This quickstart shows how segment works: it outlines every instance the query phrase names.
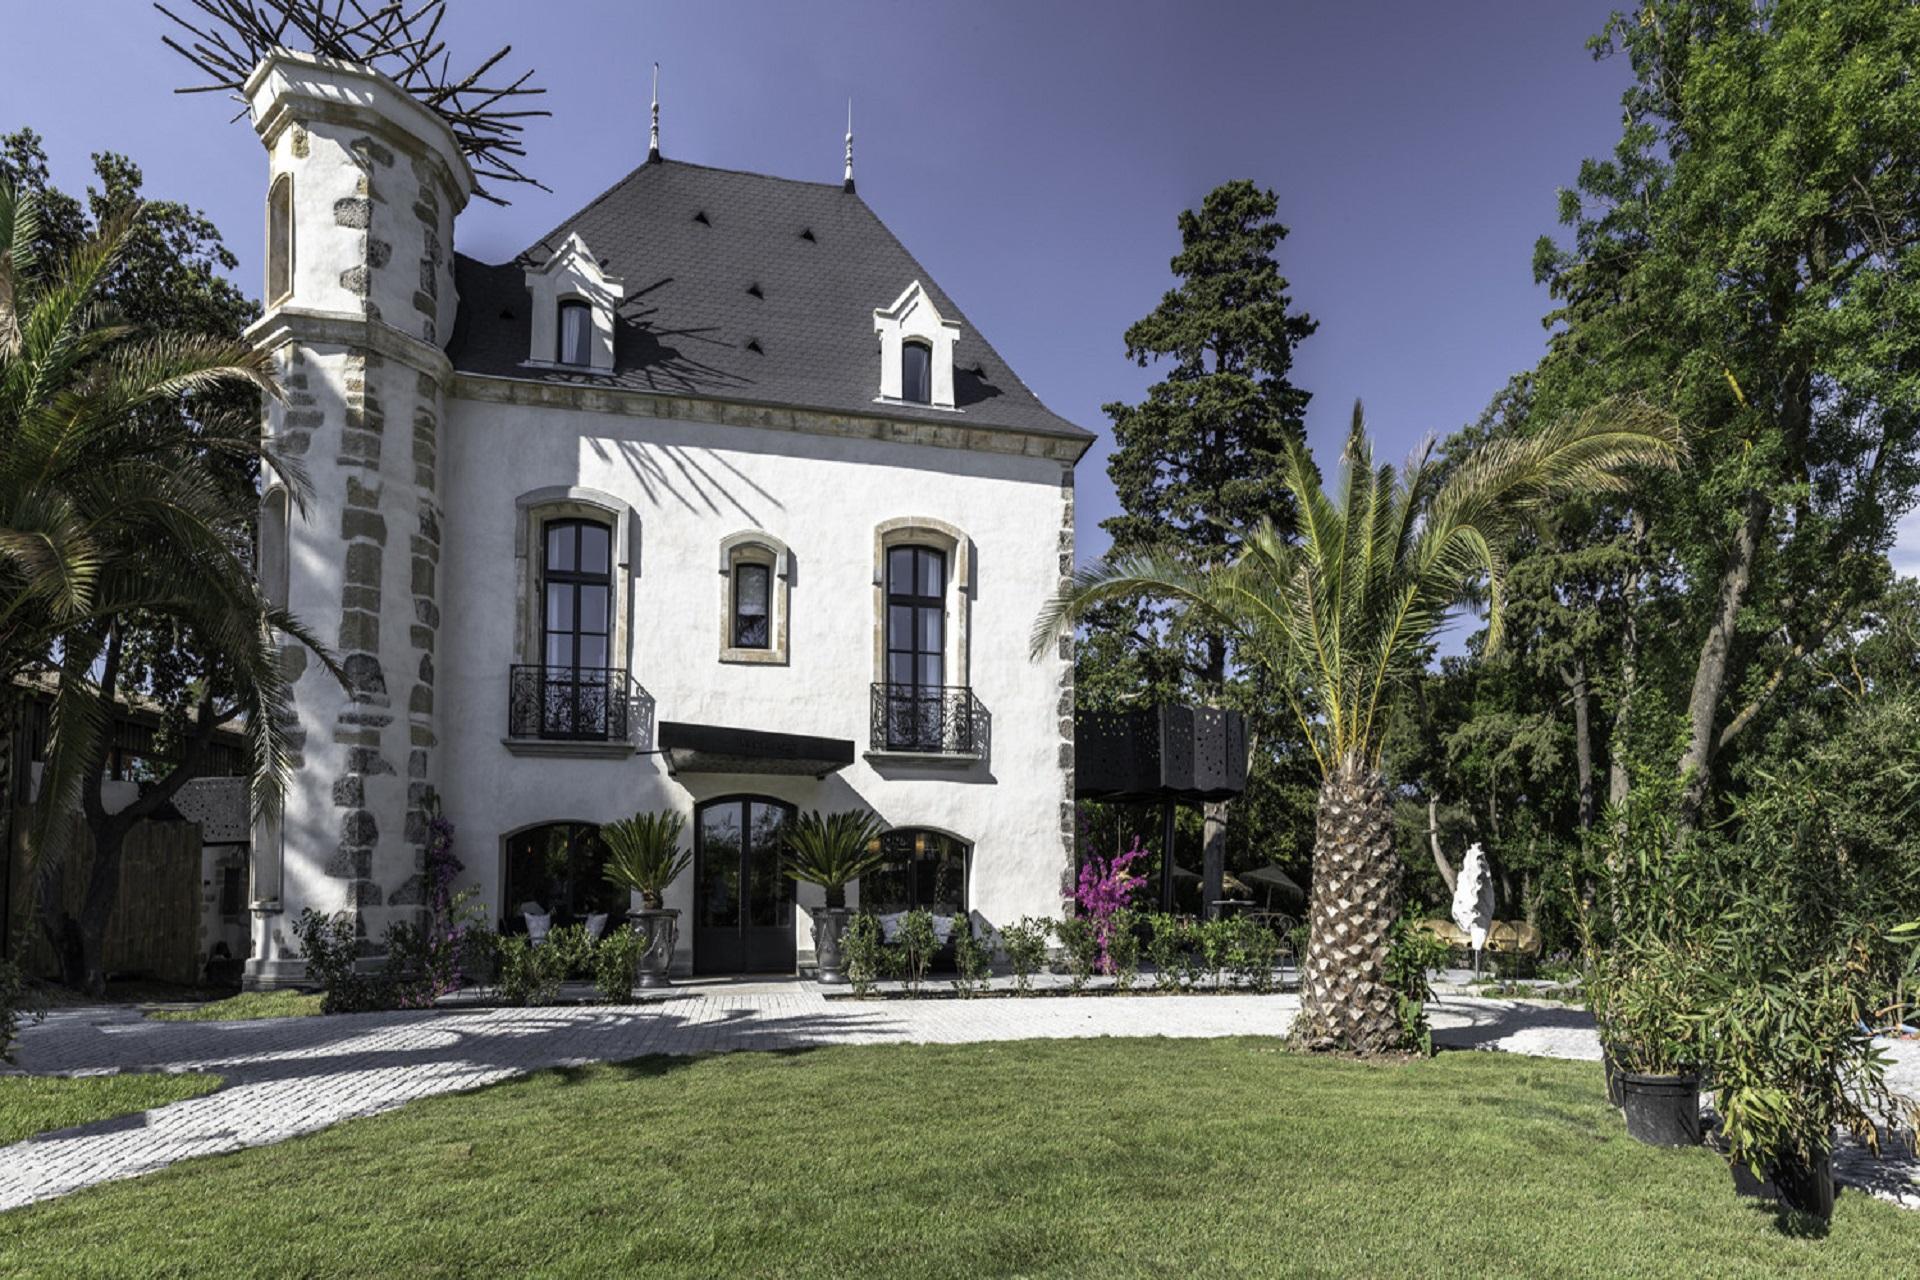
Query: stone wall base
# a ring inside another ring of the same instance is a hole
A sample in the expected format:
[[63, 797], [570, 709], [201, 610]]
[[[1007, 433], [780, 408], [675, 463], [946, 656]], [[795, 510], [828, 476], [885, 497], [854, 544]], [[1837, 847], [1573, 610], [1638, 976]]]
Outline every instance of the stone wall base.
[[309, 986], [304, 959], [294, 958], [249, 959], [245, 966], [242, 979], [242, 990], [257, 991]]

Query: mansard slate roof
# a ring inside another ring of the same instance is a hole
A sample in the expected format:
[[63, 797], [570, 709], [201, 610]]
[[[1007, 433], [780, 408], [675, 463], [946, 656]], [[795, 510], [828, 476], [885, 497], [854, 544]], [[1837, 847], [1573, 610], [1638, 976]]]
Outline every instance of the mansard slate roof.
[[[493, 266], [456, 254], [459, 317], [448, 354], [459, 371], [554, 383], [601, 386], [984, 428], [1003, 428], [1087, 442], [1093, 435], [1045, 408], [861, 198], [835, 184], [805, 182], [661, 159], [644, 164], [512, 261]], [[625, 298], [616, 312], [613, 374], [526, 365], [530, 345], [530, 296], [523, 275], [558, 251], [576, 231], [610, 276], [624, 278]], [[942, 316], [962, 325], [955, 360], [955, 411], [876, 401], [880, 370], [873, 311], [890, 305], [917, 278]]]

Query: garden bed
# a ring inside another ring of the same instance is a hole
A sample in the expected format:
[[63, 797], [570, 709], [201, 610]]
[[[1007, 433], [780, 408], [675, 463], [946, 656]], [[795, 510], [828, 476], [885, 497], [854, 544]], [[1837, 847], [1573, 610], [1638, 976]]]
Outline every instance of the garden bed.
[[1112, 977], [1093, 978], [1077, 989], [1069, 976], [1060, 974], [1035, 975], [1029, 988], [1019, 989], [1011, 977], [995, 976], [988, 986], [959, 989], [959, 978], [946, 974], [929, 974], [917, 991], [894, 979], [877, 983], [870, 991], [856, 991], [849, 985], [822, 985], [818, 988], [827, 1000], [980, 999], [1083, 997], [1153, 997], [1183, 995], [1229, 996], [1275, 994], [1297, 990], [1297, 974], [1291, 969], [1275, 971], [1271, 985], [1264, 990], [1254, 986], [1224, 982], [1164, 987], [1155, 982], [1151, 971], [1143, 972], [1130, 987], [1120, 987]]

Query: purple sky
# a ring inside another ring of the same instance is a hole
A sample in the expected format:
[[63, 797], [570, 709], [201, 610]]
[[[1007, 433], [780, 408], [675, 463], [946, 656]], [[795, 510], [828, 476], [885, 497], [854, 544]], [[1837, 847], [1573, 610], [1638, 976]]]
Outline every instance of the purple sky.
[[[1310, 440], [1328, 458], [1357, 395], [1391, 455], [1470, 420], [1508, 376], [1538, 358], [1547, 296], [1530, 281], [1531, 243], [1554, 225], [1555, 190], [1617, 139], [1625, 65], [1593, 61], [1582, 46], [1612, 5], [1578, 0], [1431, 4], [859, 3], [660, 4], [460, 0], [443, 30], [470, 61], [512, 42], [511, 66], [536, 66], [553, 118], [530, 123], [528, 168], [554, 191], [520, 190], [506, 210], [476, 202], [460, 221], [459, 248], [490, 261], [509, 256], [645, 159], [649, 67], [662, 63], [663, 151], [678, 160], [837, 181], [847, 96], [854, 100], [859, 191], [1053, 409], [1104, 436], [1080, 468], [1080, 552], [1104, 549], [1097, 521], [1112, 512], [1102, 402], [1136, 398], [1154, 375], [1125, 361], [1120, 335], [1168, 286], [1177, 214], [1222, 180], [1246, 176], [1275, 190], [1291, 234], [1280, 250], [1296, 303], [1321, 323], [1300, 350], [1294, 379], [1312, 393]], [[79, 188], [92, 150], [119, 149], [144, 166], [150, 193], [204, 207], [240, 257], [239, 281], [258, 294], [265, 154], [215, 95], [172, 95], [193, 70], [159, 44], [166, 20], [134, 0], [20, 6], [7, 20], [16, 51], [0, 81], [0, 129], [29, 124], [45, 136], [58, 183]], [[1920, 571], [1920, 523], [1909, 520], [1902, 561]]]

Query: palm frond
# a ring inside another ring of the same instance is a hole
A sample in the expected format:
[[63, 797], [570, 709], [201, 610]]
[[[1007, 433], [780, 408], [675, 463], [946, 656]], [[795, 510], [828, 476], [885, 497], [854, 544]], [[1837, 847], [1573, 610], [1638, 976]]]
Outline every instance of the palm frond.
[[1377, 767], [1389, 699], [1418, 669], [1433, 635], [1453, 610], [1483, 589], [1488, 605], [1489, 646], [1496, 646], [1503, 635], [1507, 545], [1522, 525], [1568, 495], [1619, 491], [1641, 467], [1672, 466], [1682, 447], [1673, 418], [1642, 399], [1610, 401], [1536, 431], [1484, 443], [1443, 470], [1429, 441], [1400, 468], [1375, 466], [1362, 407], [1357, 401], [1334, 485], [1327, 487], [1305, 446], [1289, 447], [1282, 474], [1295, 500], [1298, 542], [1288, 543], [1268, 524], [1246, 532], [1236, 561], [1200, 571], [1168, 555], [1127, 555], [1081, 571], [1038, 615], [1031, 641], [1036, 658], [1059, 630], [1108, 600], [1147, 595], [1173, 601], [1239, 638], [1241, 659], [1267, 668], [1281, 694], [1324, 770]]

